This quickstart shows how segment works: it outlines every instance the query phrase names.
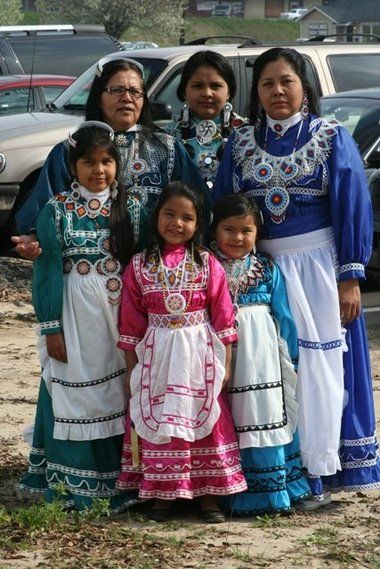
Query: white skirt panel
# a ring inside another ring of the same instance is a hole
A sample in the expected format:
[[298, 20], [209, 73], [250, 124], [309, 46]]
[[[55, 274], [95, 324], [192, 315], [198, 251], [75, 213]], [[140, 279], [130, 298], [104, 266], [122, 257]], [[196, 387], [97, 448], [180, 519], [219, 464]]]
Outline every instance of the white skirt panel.
[[172, 436], [191, 442], [201, 439], [210, 434], [220, 415], [220, 408], [216, 398], [220, 394], [225, 373], [225, 347], [208, 323], [175, 329], [149, 326], [143, 339], [136, 348], [138, 363], [132, 372], [131, 385], [130, 414], [137, 434], [151, 443], [162, 444], [170, 442]]
[[109, 303], [104, 278], [100, 276], [78, 276], [71, 274], [65, 277], [64, 286], [62, 321], [63, 330], [68, 358], [68, 363], [59, 362], [47, 356], [45, 336], [41, 336], [40, 355], [44, 379], [52, 397], [53, 413], [55, 419], [53, 437], [62, 440], [90, 440], [107, 438], [124, 433], [127, 402], [124, 386], [125, 368], [124, 352], [116, 346], [118, 335], [117, 325], [118, 307]]
[[298, 333], [299, 357], [297, 395], [300, 408], [299, 415], [299, 430], [302, 459], [304, 465], [312, 475], [331, 475], [341, 468], [338, 454], [344, 394], [343, 375], [343, 346], [336, 276], [337, 257], [331, 227], [307, 234], [272, 240], [262, 240], [259, 245], [260, 250], [268, 252], [273, 256], [284, 274], [289, 302]]
[[261, 447], [283, 445], [292, 441], [297, 422], [298, 406], [296, 402], [296, 376], [285, 341], [279, 337], [276, 325], [268, 306], [264, 305], [240, 306], [237, 316], [239, 340], [234, 352], [234, 370], [232, 383], [229, 390], [232, 411], [240, 448]]

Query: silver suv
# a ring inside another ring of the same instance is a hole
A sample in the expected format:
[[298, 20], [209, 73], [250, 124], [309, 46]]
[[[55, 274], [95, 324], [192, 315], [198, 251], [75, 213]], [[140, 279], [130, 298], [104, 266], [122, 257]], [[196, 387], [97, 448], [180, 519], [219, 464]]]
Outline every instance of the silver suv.
[[[52, 146], [64, 138], [75, 123], [83, 119], [85, 106], [95, 71], [94, 64], [86, 71], [56, 99], [47, 112], [16, 115], [0, 118], [0, 226], [7, 224], [7, 236], [14, 230], [14, 213], [24, 201], [34, 184], [44, 161]], [[341, 44], [309, 42], [305, 44], [293, 46], [305, 56], [309, 79], [321, 96], [353, 88], [380, 85], [380, 44]], [[181, 105], [176, 96], [176, 91], [184, 64], [192, 53], [206, 48], [200, 40], [196, 45], [149, 49], [118, 53], [139, 61], [144, 65], [147, 87], [155, 118], [167, 120], [179, 113]], [[256, 57], [271, 46], [267, 45], [256, 45], [249, 40], [242, 44], [212, 45], [207, 47], [223, 54], [230, 62], [235, 72], [238, 88], [233, 104], [238, 114], [245, 115], [248, 104], [252, 75], [252, 65]]]

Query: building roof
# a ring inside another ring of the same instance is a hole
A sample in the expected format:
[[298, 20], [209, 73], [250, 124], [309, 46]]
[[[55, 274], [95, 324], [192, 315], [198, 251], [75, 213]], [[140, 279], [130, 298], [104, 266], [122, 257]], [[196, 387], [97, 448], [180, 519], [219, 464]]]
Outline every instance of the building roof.
[[[331, 0], [331, 4], [319, 4], [313, 7], [319, 10], [327, 16], [338, 23], [346, 23], [356, 21], [362, 22], [371, 21], [380, 21], [380, 11], [379, 0]], [[301, 20], [307, 16], [313, 8], [307, 13], [300, 17]]]

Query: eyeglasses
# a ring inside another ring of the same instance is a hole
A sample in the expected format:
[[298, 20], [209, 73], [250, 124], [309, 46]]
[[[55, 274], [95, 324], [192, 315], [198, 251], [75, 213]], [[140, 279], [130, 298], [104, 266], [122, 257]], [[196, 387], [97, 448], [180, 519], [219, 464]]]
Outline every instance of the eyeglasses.
[[143, 97], [145, 93], [146, 92], [142, 89], [136, 88], [134, 87], [128, 88], [121, 85], [115, 85], [104, 89], [106, 92], [113, 96], [122, 96], [128, 93], [132, 99], [138, 99]]

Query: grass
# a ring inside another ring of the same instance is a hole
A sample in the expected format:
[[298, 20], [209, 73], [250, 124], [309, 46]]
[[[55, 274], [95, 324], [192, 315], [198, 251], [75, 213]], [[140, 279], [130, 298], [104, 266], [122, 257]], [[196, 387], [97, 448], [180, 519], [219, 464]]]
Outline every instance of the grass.
[[[207, 17], [203, 18], [185, 18], [185, 41], [187, 42], [200, 37], [209, 36], [232, 35], [252, 37], [253, 36], [264, 42], [277, 42], [286, 41], [293, 42], [300, 34], [300, 24], [296, 22], [276, 19], [249, 19], [221, 17]], [[160, 46], [175, 45], [179, 43], [179, 38], [173, 37], [162, 36], [159, 29], [147, 29], [136, 27], [132, 27], [125, 31], [121, 39], [125, 41], [134, 40], [140, 40], [157, 42]], [[25, 25], [38, 24], [39, 20], [38, 14], [34, 12], [25, 12], [21, 24]]]

